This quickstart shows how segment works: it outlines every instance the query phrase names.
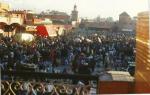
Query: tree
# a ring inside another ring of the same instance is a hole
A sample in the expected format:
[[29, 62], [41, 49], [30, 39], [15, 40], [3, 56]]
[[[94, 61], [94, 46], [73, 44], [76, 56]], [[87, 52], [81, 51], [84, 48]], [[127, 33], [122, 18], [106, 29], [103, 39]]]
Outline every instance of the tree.
[[113, 18], [111, 17], [107, 17], [107, 21], [112, 22], [113, 22]]

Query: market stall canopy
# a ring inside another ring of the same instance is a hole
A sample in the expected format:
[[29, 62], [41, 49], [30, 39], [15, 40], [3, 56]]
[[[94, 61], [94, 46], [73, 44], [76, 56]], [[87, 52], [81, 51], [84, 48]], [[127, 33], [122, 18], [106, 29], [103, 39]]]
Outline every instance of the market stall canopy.
[[36, 27], [37, 31], [36, 34], [39, 36], [45, 37], [49, 36], [48, 32], [45, 26], [43, 25], [38, 26]]
[[57, 31], [59, 35], [62, 35], [64, 31], [63, 32], [64, 28], [62, 26], [48, 25], [40, 25], [36, 27], [37, 33], [36, 31], [37, 36], [48, 37], [46, 36], [51, 36], [52, 37], [57, 36]]

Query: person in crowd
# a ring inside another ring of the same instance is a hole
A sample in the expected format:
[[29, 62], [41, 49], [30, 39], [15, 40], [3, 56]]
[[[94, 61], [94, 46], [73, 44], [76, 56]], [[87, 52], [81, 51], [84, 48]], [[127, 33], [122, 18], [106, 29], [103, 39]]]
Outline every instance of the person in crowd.
[[[93, 31], [88, 31], [88, 33], [84, 32], [77, 31], [75, 32], [66, 32], [64, 36], [59, 35], [58, 37], [45, 37], [47, 38], [35, 36], [35, 40], [36, 41], [31, 44], [33, 45], [19, 42], [12, 37], [1, 37], [0, 40], [0, 65], [2, 69], [2, 70], [9, 69], [15, 69], [16, 64], [35, 64], [40, 69], [38, 70], [47, 71], [50, 69], [48, 68], [62, 67], [66, 68], [68, 67], [72, 69], [67, 69], [61, 70], [63, 74], [64, 73], [83, 73], [90, 74], [93, 72], [97, 62], [101, 62], [103, 66], [104, 69], [110, 68], [108, 69], [113, 70], [122, 70], [119, 68], [126, 68], [128, 64], [129, 59], [127, 58], [131, 58], [133, 61], [135, 57], [134, 48], [135, 50], [135, 41], [134, 36], [132, 33], [128, 32], [108, 32], [96, 31], [94, 32], [98, 34], [93, 35]], [[99, 59], [97, 60], [95, 59], [98, 55]], [[92, 55], [92, 58], [88, 58], [91, 57]]]

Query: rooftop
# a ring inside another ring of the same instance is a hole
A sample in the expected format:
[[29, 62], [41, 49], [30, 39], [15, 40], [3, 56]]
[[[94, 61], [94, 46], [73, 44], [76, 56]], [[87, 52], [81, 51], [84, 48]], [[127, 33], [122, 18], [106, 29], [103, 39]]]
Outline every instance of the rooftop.
[[134, 81], [134, 77], [131, 76], [128, 72], [118, 71], [109, 71], [104, 74], [100, 76], [100, 80], [103, 81], [123, 81], [130, 82]]
[[120, 16], [128, 16], [130, 15], [126, 12], [124, 12], [119, 15]]

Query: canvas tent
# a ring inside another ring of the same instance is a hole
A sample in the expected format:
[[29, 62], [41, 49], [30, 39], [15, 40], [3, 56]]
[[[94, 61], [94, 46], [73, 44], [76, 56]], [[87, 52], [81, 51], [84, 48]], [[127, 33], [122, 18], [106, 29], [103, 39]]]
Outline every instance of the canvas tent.
[[45, 37], [48, 36], [48, 32], [45, 26], [43, 25], [38, 26], [36, 27], [37, 31], [36, 34], [39, 36]]
[[59, 35], [61, 35], [63, 30], [64, 29], [60, 27], [59, 30], [54, 26], [52, 25], [40, 25], [36, 27], [37, 32], [35, 33], [39, 36], [45, 37], [50, 36], [57, 36], [56, 30], [57, 32], [58, 30]]

